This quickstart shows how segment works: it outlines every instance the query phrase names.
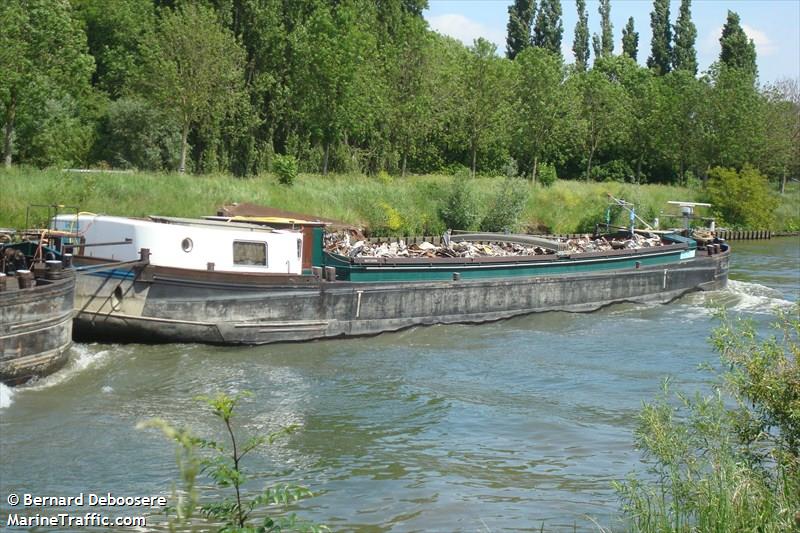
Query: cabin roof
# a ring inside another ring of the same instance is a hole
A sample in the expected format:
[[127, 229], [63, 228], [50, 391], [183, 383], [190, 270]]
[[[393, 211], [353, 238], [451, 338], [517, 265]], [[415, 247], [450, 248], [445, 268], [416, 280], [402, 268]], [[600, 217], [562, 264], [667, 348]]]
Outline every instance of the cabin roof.
[[[93, 220], [98, 222], [105, 221], [133, 226], [141, 226], [149, 224], [167, 224], [188, 226], [222, 230], [237, 231], [249, 231], [267, 233], [293, 233], [293, 231], [286, 229], [281, 229], [277, 230], [268, 226], [253, 224], [242, 223], [232, 224], [222, 221], [152, 215], [145, 218], [112, 216], [110, 215], [80, 214], [78, 219]], [[77, 217], [74, 215], [60, 214], [56, 216], [56, 220], [71, 220]]]
[[265, 232], [273, 232], [280, 231], [268, 226], [254, 224], [242, 223], [238, 223], [234, 226], [227, 222], [222, 220], [196, 219], [190, 218], [174, 217], [158, 216], [152, 215], [148, 217], [150, 221], [160, 223], [182, 225], [211, 227], [219, 229], [237, 229], [235, 230], [247, 229]]
[[245, 223], [248, 218], [263, 223], [311, 225], [329, 226], [333, 229], [360, 229], [355, 226], [338, 220], [321, 217], [313, 215], [284, 210], [272, 207], [246, 203], [224, 205], [218, 209], [217, 216], [237, 219]]

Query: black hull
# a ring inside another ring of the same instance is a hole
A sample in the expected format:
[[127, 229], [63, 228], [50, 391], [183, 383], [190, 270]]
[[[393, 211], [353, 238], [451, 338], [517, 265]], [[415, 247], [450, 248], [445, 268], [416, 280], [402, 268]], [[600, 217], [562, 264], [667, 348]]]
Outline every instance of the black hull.
[[67, 363], [72, 342], [75, 277], [71, 274], [66, 274], [64, 279], [51, 281], [39, 280], [36, 287], [20, 290], [8, 290], [0, 293], [0, 381], [8, 385], [18, 385], [41, 378], [58, 370]]
[[711, 256], [700, 256], [671, 264], [590, 273], [470, 280], [411, 282], [325, 282], [310, 278], [263, 281], [255, 278], [244, 280], [211, 272], [169, 272], [150, 266], [136, 272], [135, 278], [121, 278], [100, 274], [79, 276], [76, 306], [75, 334], [77, 339], [141, 342], [198, 342], [216, 344], [259, 344], [302, 341], [332, 337], [372, 335], [422, 325], [488, 322], [526, 314], [550, 311], [589, 312], [615, 303], [628, 302], [651, 302], [666, 303], [692, 291], [722, 289], [727, 283], [729, 254], [727, 250]]

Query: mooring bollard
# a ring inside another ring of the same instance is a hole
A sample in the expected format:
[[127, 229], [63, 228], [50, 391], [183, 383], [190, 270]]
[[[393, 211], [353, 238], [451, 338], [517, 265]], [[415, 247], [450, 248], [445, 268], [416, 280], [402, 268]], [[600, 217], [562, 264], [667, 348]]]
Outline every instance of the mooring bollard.
[[0, 292], [1, 292], [5, 291], [6, 287], [6, 283], [7, 277], [6, 273], [0, 272]]
[[61, 261], [57, 260], [47, 260], [45, 263], [45, 279], [50, 280], [54, 280], [63, 279], [63, 265]]
[[313, 278], [314, 277], [320, 280], [322, 279], [323, 271], [322, 267], [316, 266], [312, 266], [311, 270]]
[[461, 273], [459, 272], [453, 272], [452, 277], [453, 281], [459, 281], [461, 278]]
[[66, 253], [62, 255], [62, 259], [63, 267], [67, 268], [71, 268], [72, 267], [72, 263], [73, 255], [70, 253]]
[[33, 287], [35, 283], [34, 274], [29, 270], [17, 270], [16, 273], [17, 281], [20, 289], [28, 289]]
[[332, 282], [336, 281], [336, 271], [335, 267], [326, 266], [324, 272], [324, 276], [326, 281]]

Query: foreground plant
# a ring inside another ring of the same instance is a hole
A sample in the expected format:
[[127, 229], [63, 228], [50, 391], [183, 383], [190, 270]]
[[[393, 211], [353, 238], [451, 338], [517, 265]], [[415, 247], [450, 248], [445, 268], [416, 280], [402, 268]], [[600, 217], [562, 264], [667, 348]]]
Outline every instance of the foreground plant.
[[721, 313], [721, 325], [713, 332], [712, 341], [725, 369], [715, 375], [718, 379], [712, 394], [688, 396], [680, 393], [671, 395], [667, 381], [661, 398], [642, 409], [636, 434], [636, 443], [652, 466], [656, 481], [650, 483], [632, 475], [626, 482], [616, 484], [630, 528], [635, 531], [656, 532], [678, 531], [777, 532], [800, 531], [800, 342], [800, 308], [799, 304], [789, 312], [779, 313], [775, 325], [779, 335], [765, 339], [759, 338], [752, 323], [741, 319], [733, 320]]
[[[160, 429], [167, 437], [176, 442], [176, 459], [179, 470], [181, 489], [173, 488], [174, 507], [168, 508], [170, 531], [176, 531], [179, 527], [192, 524], [198, 512], [206, 519], [218, 525], [218, 531], [225, 533], [262, 533], [286, 531], [302, 531], [315, 532], [328, 531], [327, 527], [299, 520], [295, 514], [275, 516], [276, 508], [314, 495], [309, 489], [298, 485], [280, 484], [266, 488], [255, 495], [249, 495], [243, 490], [249, 478], [241, 463], [244, 457], [260, 446], [273, 443], [279, 438], [294, 432], [297, 426], [289, 426], [264, 436], [254, 436], [242, 441], [234, 432], [233, 415], [239, 402], [247, 393], [230, 396], [223, 392], [211, 397], [204, 396], [199, 398], [211, 408], [213, 415], [223, 422], [227, 444], [196, 437], [188, 429], [176, 428], [160, 418], [141, 423], [138, 427], [148, 427]], [[202, 503], [203, 498], [198, 494], [196, 481], [199, 474], [207, 476], [221, 492], [229, 494], [220, 500]]]

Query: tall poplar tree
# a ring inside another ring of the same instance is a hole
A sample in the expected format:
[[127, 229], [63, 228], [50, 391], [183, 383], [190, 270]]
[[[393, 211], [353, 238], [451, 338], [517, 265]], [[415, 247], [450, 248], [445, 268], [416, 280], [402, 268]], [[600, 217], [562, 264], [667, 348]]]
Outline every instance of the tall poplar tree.
[[614, 45], [613, 40], [613, 26], [610, 20], [610, 0], [600, 0], [598, 11], [601, 17], [601, 36], [593, 36], [593, 46], [595, 53], [595, 61], [600, 57], [609, 57], [613, 52]]
[[720, 62], [724, 65], [730, 68], [735, 68], [749, 73], [755, 76], [757, 72], [755, 46], [752, 40], [748, 38], [740, 24], [740, 18], [738, 14], [732, 11], [728, 11], [727, 21], [723, 28], [720, 40], [721, 47]]
[[562, 9], [560, 0], [542, 0], [540, 6], [533, 33], [533, 46], [544, 48], [555, 54], [561, 56], [561, 44], [563, 32]]
[[623, 55], [637, 61], [638, 49], [639, 33], [634, 30], [634, 21], [633, 17], [629, 17], [628, 21], [622, 33], [622, 39]]
[[592, 37], [592, 48], [596, 62], [599, 58], [603, 57], [602, 45], [601, 38], [598, 34], [594, 33]]
[[669, 20], [669, 0], [654, 0], [653, 9], [650, 16], [652, 33], [651, 44], [651, 54], [647, 61], [647, 66], [655, 71], [658, 75], [663, 75], [669, 72], [672, 60], [671, 41], [671, 28]]
[[695, 46], [697, 31], [695, 26], [691, 19], [691, 0], [682, 0], [679, 13], [674, 30], [674, 39], [673, 60], [672, 65], [674, 70], [684, 70], [696, 76], [698, 67]]
[[575, 27], [573, 45], [572, 49], [575, 57], [575, 65], [579, 71], [585, 71], [587, 67], [589, 58], [589, 42], [588, 15], [586, 11], [586, 4], [585, 0], [576, 0], [576, 4], [578, 15], [578, 20]]
[[531, 27], [533, 22], [536, 5], [535, 0], [515, 0], [514, 4], [508, 7], [509, 20], [507, 26], [507, 37], [506, 41], [507, 45], [506, 54], [508, 58], [513, 60], [520, 52], [530, 45], [531, 41]]

